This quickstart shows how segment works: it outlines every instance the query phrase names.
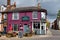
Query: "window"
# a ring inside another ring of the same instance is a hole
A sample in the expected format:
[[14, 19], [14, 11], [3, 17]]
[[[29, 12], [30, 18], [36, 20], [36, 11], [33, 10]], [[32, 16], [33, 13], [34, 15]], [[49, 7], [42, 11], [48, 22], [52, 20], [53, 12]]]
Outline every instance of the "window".
[[38, 12], [36, 11], [35, 10], [32, 14], [32, 18], [35, 19], [39, 18], [38, 17]]
[[19, 20], [19, 13], [13, 13], [12, 16], [12, 20]]
[[4, 17], [4, 19], [7, 19], [7, 14], [5, 12]]
[[18, 24], [13, 24], [13, 31], [18, 31]]
[[45, 19], [46, 17], [45, 16], [45, 12], [41, 12], [41, 19]]
[[40, 22], [33, 22], [34, 28], [40, 29]]
[[0, 13], [0, 18], [2, 18], [2, 13]]
[[58, 26], [59, 24], [59, 30], [60, 28], [60, 20], [59, 22]]
[[2, 17], [2, 13], [0, 13], [0, 22], [1, 24]]

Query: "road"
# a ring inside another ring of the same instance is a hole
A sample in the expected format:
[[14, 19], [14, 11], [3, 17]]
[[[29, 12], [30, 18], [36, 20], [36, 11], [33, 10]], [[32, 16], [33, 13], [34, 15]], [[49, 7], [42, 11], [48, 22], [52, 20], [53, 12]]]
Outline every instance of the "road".
[[20, 38], [17, 37], [9, 38], [0, 37], [0, 40], [60, 40], [60, 30], [54, 30], [50, 29], [47, 33], [49, 34], [45, 35], [38, 35], [30, 37], [26, 37]]
[[51, 31], [53, 36], [60, 36], [60, 30], [49, 30]]

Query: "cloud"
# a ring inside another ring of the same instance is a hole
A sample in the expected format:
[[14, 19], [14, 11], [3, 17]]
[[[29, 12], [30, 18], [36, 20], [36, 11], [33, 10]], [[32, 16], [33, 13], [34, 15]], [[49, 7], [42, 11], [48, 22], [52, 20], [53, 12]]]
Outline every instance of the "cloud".
[[[55, 20], [58, 12], [59, 9], [60, 11], [60, 0], [40, 0], [41, 9], [42, 8], [43, 8], [47, 10], [48, 14], [48, 16], [47, 16], [49, 20]], [[37, 4], [37, 0], [15, 0], [11, 0], [11, 4], [13, 4], [14, 1], [16, 2], [17, 6], [17, 7], [26, 6], [36, 6]], [[0, 5], [5, 4], [7, 4], [7, 0], [0, 0]]]
[[60, 0], [47, 0], [49, 1], [46, 0], [46, 2], [40, 2], [42, 8], [43, 8], [47, 9], [48, 15], [49, 16], [47, 16], [49, 20], [53, 20], [54, 21], [55, 20], [57, 16], [58, 10], [60, 10]]
[[7, 0], [0, 0], [0, 5], [5, 4], [6, 5], [7, 4]]
[[[17, 7], [26, 6], [34, 6], [36, 4], [36, 0], [35, 1], [33, 0], [14, 0], [16, 2], [17, 6]], [[13, 1], [13, 0], [12, 0], [11, 3], [12, 5]]]
[[43, 2], [41, 3], [46, 2], [59, 2], [60, 0], [40, 0], [40, 2]]

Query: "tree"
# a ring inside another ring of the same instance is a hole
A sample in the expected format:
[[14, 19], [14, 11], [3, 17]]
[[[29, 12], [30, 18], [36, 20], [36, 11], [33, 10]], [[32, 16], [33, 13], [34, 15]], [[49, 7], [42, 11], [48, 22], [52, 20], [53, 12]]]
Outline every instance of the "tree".
[[60, 17], [60, 11], [59, 9], [57, 16], [58, 17]]
[[49, 28], [50, 27], [50, 23], [47, 19], [46, 21], [46, 27]]

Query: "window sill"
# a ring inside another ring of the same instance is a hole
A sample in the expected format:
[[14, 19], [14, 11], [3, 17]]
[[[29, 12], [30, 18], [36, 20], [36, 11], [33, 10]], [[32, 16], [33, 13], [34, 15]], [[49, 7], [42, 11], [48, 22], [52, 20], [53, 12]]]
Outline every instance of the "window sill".
[[34, 19], [39, 19], [37, 18], [31, 18]]
[[[17, 19], [13, 19], [11, 20], [15, 20]], [[19, 20], [18, 18], [17, 20]]]

